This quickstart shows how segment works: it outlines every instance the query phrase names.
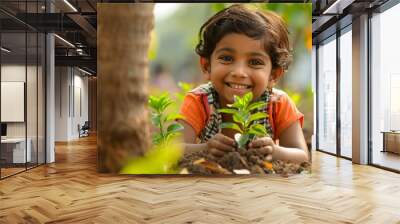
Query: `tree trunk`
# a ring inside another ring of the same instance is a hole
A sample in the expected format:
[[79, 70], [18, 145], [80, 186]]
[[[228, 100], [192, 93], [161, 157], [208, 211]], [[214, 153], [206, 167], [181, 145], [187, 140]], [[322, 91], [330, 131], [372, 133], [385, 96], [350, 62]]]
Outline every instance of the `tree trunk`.
[[150, 126], [147, 108], [148, 83], [148, 59], [147, 55], [150, 39], [150, 33], [154, 25], [153, 10], [154, 4], [121, 4], [103, 3], [97, 5], [98, 11], [98, 80], [98, 135], [97, 139], [98, 149], [98, 172], [118, 172], [126, 159], [130, 157], [143, 155], [150, 145]]

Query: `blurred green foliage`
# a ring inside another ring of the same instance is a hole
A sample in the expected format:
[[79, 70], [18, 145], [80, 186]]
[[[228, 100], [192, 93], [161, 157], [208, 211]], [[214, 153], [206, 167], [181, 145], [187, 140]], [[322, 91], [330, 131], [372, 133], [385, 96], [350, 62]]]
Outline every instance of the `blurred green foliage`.
[[158, 45], [156, 36], [155, 31], [156, 30], [152, 30], [151, 34], [151, 38], [149, 47], [148, 52], [148, 57], [150, 61], [155, 60], [157, 56], [157, 49]]
[[121, 169], [120, 173], [123, 174], [174, 174], [179, 173], [179, 168], [177, 165], [179, 161], [183, 154], [183, 149], [181, 144], [177, 143], [169, 142], [168, 144], [164, 144], [156, 146], [145, 154], [145, 156], [131, 159], [127, 162], [125, 166]]
[[178, 102], [179, 106], [180, 106], [184, 99], [184, 98], [188, 92], [194, 88], [194, 84], [185, 82], [178, 82], [178, 85], [180, 89], [180, 93], [179, 91], [176, 95]]
[[[195, 3], [191, 4], [181, 4], [180, 7], [169, 16], [158, 19], [157, 13], [155, 16], [155, 36], [157, 44], [155, 48], [156, 55], [155, 59], [151, 59], [151, 65], [160, 64], [167, 65], [171, 69], [171, 73], [175, 80], [187, 82], [196, 82], [196, 80], [201, 79], [198, 64], [198, 56], [195, 54], [194, 49], [198, 41], [198, 31], [202, 24], [212, 13], [211, 8], [211, 4], [207, 3]], [[157, 3], [158, 4], [162, 5], [165, 3]]]

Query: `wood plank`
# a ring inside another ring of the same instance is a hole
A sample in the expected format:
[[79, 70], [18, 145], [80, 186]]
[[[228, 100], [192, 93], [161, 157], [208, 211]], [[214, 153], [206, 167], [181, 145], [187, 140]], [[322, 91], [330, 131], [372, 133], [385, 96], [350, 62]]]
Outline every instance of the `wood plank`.
[[104, 174], [96, 172], [96, 135], [64, 144], [56, 144], [56, 163], [42, 166], [0, 181], [0, 223], [18, 223], [22, 222], [41, 223], [79, 223], [83, 222], [108, 223], [279, 223], [400, 223], [400, 187], [400, 175], [369, 166], [354, 165], [349, 161], [318, 152], [313, 152], [312, 174], [291, 176], [287, 178], [273, 175], [262, 177], [249, 176], [217, 178], [211, 177], [151, 177]]

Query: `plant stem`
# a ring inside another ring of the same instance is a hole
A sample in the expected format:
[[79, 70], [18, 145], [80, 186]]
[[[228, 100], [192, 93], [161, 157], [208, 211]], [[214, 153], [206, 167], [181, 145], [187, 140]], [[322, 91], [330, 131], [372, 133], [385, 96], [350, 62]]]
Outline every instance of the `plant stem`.
[[160, 129], [160, 133], [162, 137], [162, 143], [166, 142], [165, 141], [165, 137], [163, 129], [163, 121], [162, 117], [163, 119], [163, 115], [164, 114], [160, 113], [160, 127], [159, 125]]

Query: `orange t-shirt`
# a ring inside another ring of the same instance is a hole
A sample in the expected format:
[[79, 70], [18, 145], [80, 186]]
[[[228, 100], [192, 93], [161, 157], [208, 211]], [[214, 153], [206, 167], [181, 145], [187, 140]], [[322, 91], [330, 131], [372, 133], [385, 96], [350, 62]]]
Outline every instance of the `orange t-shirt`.
[[[300, 125], [303, 126], [304, 115], [300, 112], [299, 112], [294, 103], [286, 93], [280, 90], [274, 89], [273, 94], [271, 98], [271, 102], [268, 111], [269, 116], [268, 118], [274, 133], [274, 139], [278, 139], [283, 131], [296, 121], [300, 121]], [[193, 127], [197, 136], [199, 136], [201, 132], [206, 125], [208, 119], [206, 109], [202, 98], [203, 96], [192, 93], [188, 93], [185, 97], [182, 105], [180, 111], [181, 114], [185, 117], [184, 120]]]

